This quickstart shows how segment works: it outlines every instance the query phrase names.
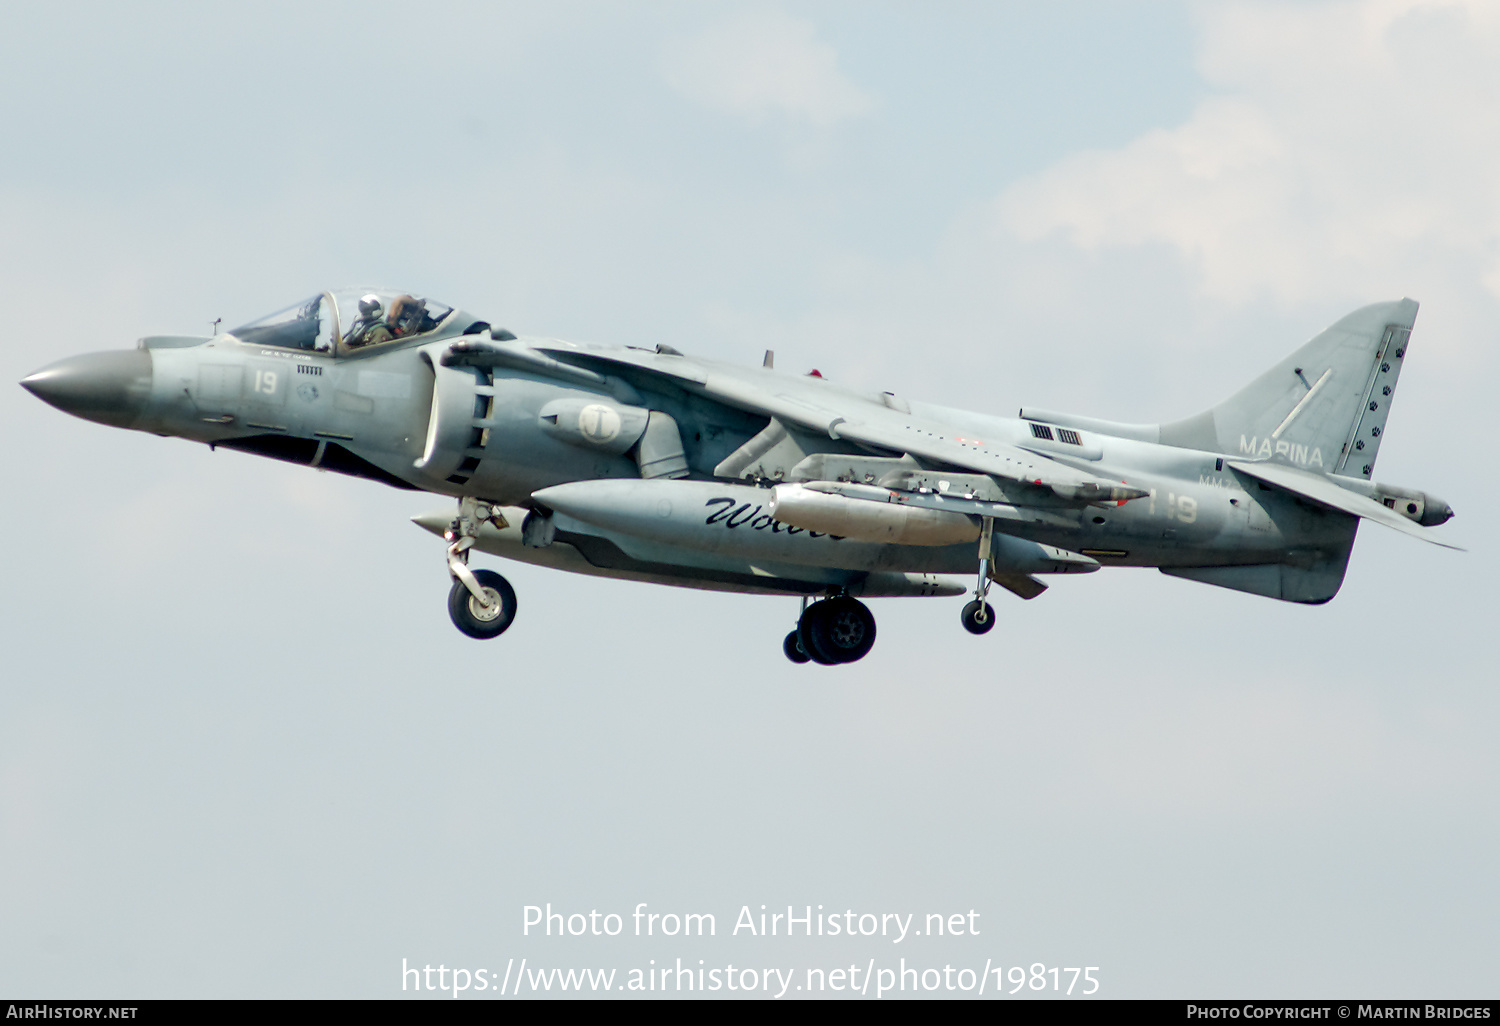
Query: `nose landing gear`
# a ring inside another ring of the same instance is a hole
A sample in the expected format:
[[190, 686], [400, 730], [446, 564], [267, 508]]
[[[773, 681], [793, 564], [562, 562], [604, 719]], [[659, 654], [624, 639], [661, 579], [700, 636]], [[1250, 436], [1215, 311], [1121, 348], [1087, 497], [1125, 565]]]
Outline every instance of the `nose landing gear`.
[[483, 523], [493, 523], [498, 529], [508, 526], [502, 515], [491, 506], [472, 497], [465, 497], [460, 500], [458, 513], [444, 537], [450, 542], [447, 552], [448, 569], [454, 580], [448, 599], [449, 616], [459, 631], [472, 638], [485, 639], [496, 637], [510, 627], [517, 609], [517, 599], [513, 589], [503, 576], [491, 570], [471, 571], [467, 564], [469, 552]]

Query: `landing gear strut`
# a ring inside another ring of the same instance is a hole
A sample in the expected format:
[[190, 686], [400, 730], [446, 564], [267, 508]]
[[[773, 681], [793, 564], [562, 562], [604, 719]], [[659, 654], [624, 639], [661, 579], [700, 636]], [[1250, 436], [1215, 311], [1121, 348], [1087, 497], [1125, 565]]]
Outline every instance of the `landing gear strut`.
[[973, 600], [965, 605], [961, 613], [961, 621], [965, 629], [976, 635], [985, 633], [994, 627], [995, 619], [993, 609], [986, 600], [991, 581], [990, 576], [991, 547], [993, 534], [993, 517], [983, 517], [979, 549], [979, 573]]
[[[803, 647], [800, 640], [798, 628], [794, 628], [785, 638], [783, 644], [783, 652], [789, 660], [796, 664], [804, 664], [810, 661], [810, 656]], [[808, 608], [808, 597], [804, 594], [801, 599], [801, 611], [799, 615], [799, 625]]]
[[877, 638], [874, 616], [864, 604], [845, 595], [836, 595], [807, 606], [805, 599], [797, 630], [788, 635], [784, 642], [784, 653], [794, 662], [812, 661], [826, 666], [857, 661], [869, 652]]
[[513, 621], [517, 607], [515, 592], [502, 575], [488, 570], [471, 571], [467, 566], [469, 552], [483, 523], [492, 523], [499, 528], [507, 526], [506, 521], [493, 507], [472, 497], [465, 497], [460, 500], [458, 513], [444, 537], [450, 542], [447, 552], [448, 569], [454, 580], [448, 599], [450, 618], [461, 632], [475, 639], [493, 638], [504, 632]]
[[798, 631], [794, 630], [785, 637], [783, 644], [784, 653], [791, 662], [798, 664], [806, 664], [811, 658], [802, 647]]

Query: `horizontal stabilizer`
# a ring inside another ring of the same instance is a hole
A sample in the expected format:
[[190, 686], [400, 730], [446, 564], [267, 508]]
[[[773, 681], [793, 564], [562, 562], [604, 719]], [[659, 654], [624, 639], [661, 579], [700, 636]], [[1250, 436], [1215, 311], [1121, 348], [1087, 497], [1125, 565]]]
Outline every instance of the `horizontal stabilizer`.
[[1328, 476], [1300, 470], [1282, 463], [1226, 460], [1229, 467], [1279, 488], [1336, 510], [1373, 521], [1439, 546], [1462, 551], [1460, 547], [1433, 539], [1426, 529], [1388, 508], [1380, 502], [1344, 488]]

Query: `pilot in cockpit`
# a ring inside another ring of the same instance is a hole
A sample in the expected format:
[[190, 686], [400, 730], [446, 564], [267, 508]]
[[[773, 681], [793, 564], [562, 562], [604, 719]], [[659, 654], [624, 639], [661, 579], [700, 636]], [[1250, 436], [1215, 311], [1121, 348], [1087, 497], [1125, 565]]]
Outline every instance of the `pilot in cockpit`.
[[409, 295], [402, 295], [392, 301], [389, 313], [389, 323], [395, 337], [404, 337], [430, 330], [434, 325], [426, 323], [427, 319], [426, 302]]
[[359, 316], [344, 337], [345, 344], [351, 349], [390, 340], [395, 337], [395, 333], [382, 319], [383, 310], [379, 297], [373, 294], [367, 294], [358, 301]]

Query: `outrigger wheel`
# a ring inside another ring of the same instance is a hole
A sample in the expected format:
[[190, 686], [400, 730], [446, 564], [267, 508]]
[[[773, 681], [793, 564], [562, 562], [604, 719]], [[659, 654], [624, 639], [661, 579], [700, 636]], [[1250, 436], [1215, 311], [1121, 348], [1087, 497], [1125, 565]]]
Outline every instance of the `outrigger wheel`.
[[482, 604], [471, 592], [462, 580], [455, 580], [448, 599], [450, 617], [459, 631], [472, 638], [485, 639], [496, 637], [505, 631], [513, 621], [518, 607], [514, 590], [504, 577], [493, 571], [481, 569], [473, 572], [473, 576], [485, 594], [489, 604]]
[[876, 639], [875, 619], [867, 606], [845, 595], [815, 602], [807, 608], [800, 619], [796, 636], [804, 653], [818, 664], [831, 665], [857, 661], [869, 652]]
[[961, 613], [961, 621], [966, 630], [977, 635], [986, 633], [994, 627], [996, 617], [992, 606], [979, 598], [966, 604]]

